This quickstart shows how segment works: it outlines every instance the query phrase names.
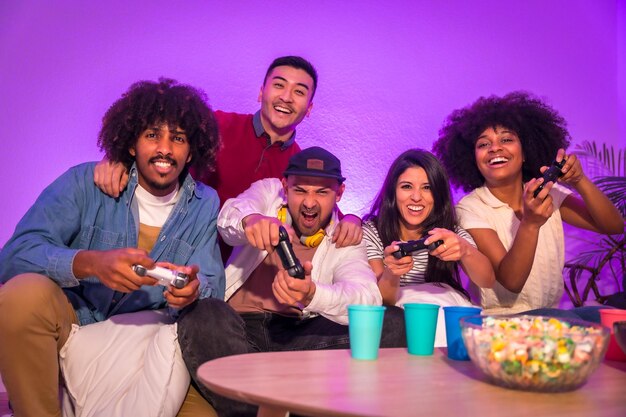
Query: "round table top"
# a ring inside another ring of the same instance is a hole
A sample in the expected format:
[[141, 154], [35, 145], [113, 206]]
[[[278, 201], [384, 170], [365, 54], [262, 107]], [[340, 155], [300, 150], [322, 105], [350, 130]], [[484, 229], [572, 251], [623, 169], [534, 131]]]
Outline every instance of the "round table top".
[[[394, 416], [437, 415], [479, 415], [483, 417], [546, 416], [565, 415], [569, 417], [584, 416], [623, 417], [626, 413], [626, 363], [606, 361], [592, 374], [586, 384], [574, 391], [556, 394], [520, 391], [503, 388], [490, 384], [477, 368], [469, 361], [454, 361], [447, 358], [444, 349], [436, 349], [433, 356], [416, 356], [408, 354], [406, 349], [380, 349], [379, 358], [373, 362], [352, 359], [348, 350], [332, 350], [256, 353], [219, 358], [199, 367], [198, 376], [209, 388], [222, 395], [262, 406], [260, 415], [283, 415], [286, 410], [313, 416]], [[275, 413], [266, 412], [271, 408]]]

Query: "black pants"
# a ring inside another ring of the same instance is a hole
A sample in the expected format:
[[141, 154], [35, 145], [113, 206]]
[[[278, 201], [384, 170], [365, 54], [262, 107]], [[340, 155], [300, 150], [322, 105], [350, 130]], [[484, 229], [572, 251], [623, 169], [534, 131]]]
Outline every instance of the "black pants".
[[[221, 417], [256, 415], [257, 407], [222, 397], [208, 390], [197, 378], [197, 370], [204, 362], [221, 357], [239, 354], [258, 352], [330, 349], [349, 348], [349, 337], [348, 326], [339, 324], [320, 316], [304, 319], [287, 317], [267, 312], [238, 314], [224, 301], [209, 298], [200, 300], [194, 305], [185, 310], [179, 319], [178, 326], [178, 337], [183, 357], [196, 388], [214, 407]], [[381, 347], [406, 347], [406, 338], [403, 309], [396, 307], [386, 307], [381, 340]]]

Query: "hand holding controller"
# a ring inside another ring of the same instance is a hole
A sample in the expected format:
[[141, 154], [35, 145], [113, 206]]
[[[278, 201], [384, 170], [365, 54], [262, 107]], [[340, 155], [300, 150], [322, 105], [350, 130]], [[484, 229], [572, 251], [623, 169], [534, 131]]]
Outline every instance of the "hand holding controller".
[[407, 256], [413, 252], [421, 250], [428, 249], [428, 251], [432, 251], [438, 247], [443, 244], [443, 240], [438, 240], [427, 245], [424, 243], [427, 238], [423, 238], [418, 240], [413, 240], [403, 243], [397, 244], [401, 248], [391, 254], [397, 259], [401, 259], [403, 257]]
[[563, 174], [561, 170], [565, 163], [565, 159], [563, 159], [559, 162], [553, 161], [551, 165], [543, 174], [543, 181], [537, 188], [533, 193], [533, 197], [536, 198], [537, 196], [545, 186], [549, 182], [556, 182], [557, 178], [561, 177]]
[[185, 287], [189, 279], [187, 274], [162, 267], [157, 266], [153, 269], [148, 270], [148, 269], [141, 265], [133, 265], [133, 269], [138, 276], [149, 276], [158, 280], [160, 285], [168, 286], [172, 286], [178, 289]]
[[300, 262], [296, 257], [287, 232], [283, 226], [279, 226], [279, 242], [276, 248], [276, 250], [282, 262], [284, 268], [292, 278], [304, 279], [304, 269]]

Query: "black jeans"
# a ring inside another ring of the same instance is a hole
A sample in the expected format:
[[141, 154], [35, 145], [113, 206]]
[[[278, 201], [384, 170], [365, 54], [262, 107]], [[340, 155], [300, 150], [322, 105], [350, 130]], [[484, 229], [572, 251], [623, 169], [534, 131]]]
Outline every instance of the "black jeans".
[[[256, 415], [257, 407], [217, 395], [206, 388], [197, 378], [197, 370], [204, 362], [221, 357], [245, 353], [279, 351], [332, 349], [349, 348], [348, 326], [339, 324], [320, 316], [304, 319], [287, 317], [267, 312], [238, 314], [225, 301], [208, 298], [199, 301], [183, 311], [178, 321], [178, 337], [182, 354], [195, 386], [199, 391], [213, 406], [221, 417]], [[397, 307], [387, 307], [384, 320], [381, 347], [406, 347], [406, 337], [403, 310]]]

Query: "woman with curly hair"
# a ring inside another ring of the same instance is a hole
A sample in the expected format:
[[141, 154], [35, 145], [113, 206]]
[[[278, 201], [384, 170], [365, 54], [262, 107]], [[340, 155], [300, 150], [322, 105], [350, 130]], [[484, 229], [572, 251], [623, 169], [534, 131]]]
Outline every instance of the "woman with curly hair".
[[[476, 249], [474, 241], [466, 231], [458, 227], [452, 202], [448, 179], [444, 169], [435, 156], [423, 149], [411, 149], [401, 154], [392, 164], [363, 226], [364, 239], [366, 243], [369, 262], [377, 277], [384, 304], [401, 306], [409, 302], [426, 302], [444, 305], [471, 305], [469, 294], [462, 286], [458, 269], [459, 263], [474, 285], [482, 287], [491, 287], [495, 281], [495, 276], [488, 259]], [[398, 259], [392, 254], [399, 249], [398, 243], [421, 239], [426, 237], [425, 245], [440, 241], [440, 245], [432, 250], [419, 250]], [[443, 317], [439, 318], [436, 340], [436, 346], [445, 346], [445, 330]]]
[[[470, 193], [459, 202], [456, 208], [460, 223], [472, 236], [480, 251], [489, 258], [496, 274], [496, 283], [493, 289], [481, 289], [481, 304], [488, 313], [513, 313], [548, 307], [557, 307], [563, 293], [564, 239], [562, 221], [577, 227], [606, 234], [622, 233], [624, 225], [622, 217], [607, 197], [586, 177], [577, 156], [565, 152], [570, 140], [565, 121], [556, 111], [539, 99], [526, 92], [514, 92], [501, 97], [493, 96], [480, 98], [470, 106], [452, 112], [448, 117], [433, 148], [447, 170], [453, 184]], [[554, 160], [563, 164], [558, 182], [543, 184], [542, 174]], [[563, 183], [574, 189], [578, 196], [558, 183]]]

